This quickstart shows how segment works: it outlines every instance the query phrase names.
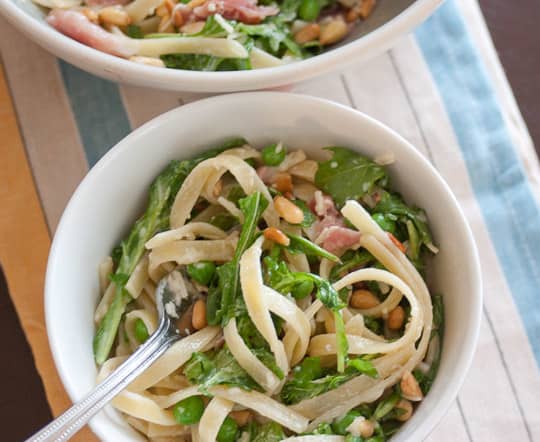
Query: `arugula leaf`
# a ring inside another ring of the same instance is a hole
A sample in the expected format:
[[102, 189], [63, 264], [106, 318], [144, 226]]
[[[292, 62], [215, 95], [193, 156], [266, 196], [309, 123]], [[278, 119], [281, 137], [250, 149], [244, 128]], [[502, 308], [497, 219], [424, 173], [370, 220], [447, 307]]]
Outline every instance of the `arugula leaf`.
[[344, 255], [340, 257], [341, 262], [335, 265], [332, 269], [330, 275], [330, 280], [333, 281], [340, 279], [342, 274], [347, 273], [351, 271], [364, 266], [374, 261], [374, 257], [365, 249], [357, 250], [350, 250], [346, 251]]
[[333, 429], [329, 423], [320, 423], [311, 433], [307, 433], [307, 434], [318, 435], [333, 435], [334, 433]]
[[343, 206], [347, 200], [357, 200], [372, 192], [377, 185], [384, 187], [388, 182], [388, 176], [384, 167], [377, 164], [371, 160], [348, 149], [340, 147], [328, 147], [324, 149], [334, 152], [332, 157], [329, 161], [320, 162], [315, 178], [315, 182], [316, 186], [331, 196], [339, 207]]
[[226, 346], [216, 352], [206, 352], [208, 353], [195, 352], [185, 366], [183, 372], [190, 383], [199, 386], [201, 392], [207, 393], [209, 388], [219, 384], [231, 386], [236, 386], [246, 390], [261, 390], [257, 383], [252, 379], [238, 363]]
[[227, 195], [227, 199], [238, 205], [239, 200], [245, 197], [246, 195], [241, 186], [239, 185], [235, 185], [230, 188], [230, 189]]
[[[216, 20], [215, 15], [209, 15], [206, 20], [204, 27], [197, 33], [185, 35], [189, 37], [207, 37], [222, 38], [227, 37], [228, 33], [220, 21]], [[230, 24], [234, 29], [235, 21], [228, 21], [222, 17], [223, 22]]]
[[215, 215], [210, 219], [209, 223], [225, 231], [229, 230], [238, 223], [238, 219], [234, 216], [228, 213], [219, 213]]
[[345, 335], [343, 318], [340, 311], [347, 305], [330, 283], [330, 282], [314, 274], [302, 272], [291, 272], [288, 268], [284, 261], [280, 261], [278, 256], [267, 255], [263, 260], [266, 268], [265, 280], [270, 286], [281, 293], [291, 293], [293, 297], [300, 298], [306, 296], [311, 293], [313, 287], [316, 287], [317, 291], [316, 296], [323, 304], [333, 312], [336, 326], [337, 352], [337, 359], [338, 371], [343, 371], [345, 367], [345, 362], [348, 349], [348, 343]]
[[249, 442], [278, 442], [286, 438], [285, 432], [282, 427], [278, 423], [274, 422], [270, 422], [263, 424], [258, 424], [254, 422], [251, 422], [248, 429], [250, 437]]
[[232, 316], [234, 318], [235, 301], [238, 296], [240, 291], [239, 278], [239, 262], [241, 257], [245, 250], [250, 247], [254, 240], [257, 232], [257, 224], [269, 202], [263, 197], [261, 193], [257, 192], [239, 200], [239, 206], [244, 215], [245, 219], [237, 245], [233, 259], [217, 268], [218, 286], [210, 289], [208, 299], [207, 319], [209, 324], [216, 325], [220, 323], [224, 327]]
[[319, 357], [308, 357], [303, 360], [301, 364], [294, 369], [293, 376], [283, 387], [281, 394], [282, 401], [286, 404], [293, 404], [303, 400], [318, 396], [326, 392], [336, 388], [360, 374], [365, 374], [371, 377], [377, 377], [378, 374], [370, 361], [365, 360], [360, 357], [352, 359], [348, 363], [346, 370], [342, 373], [338, 373], [328, 370], [323, 370], [321, 366]]
[[435, 358], [426, 374], [418, 369], [414, 370], [413, 374], [418, 382], [423, 393], [425, 395], [429, 392], [436, 376], [440, 365], [441, 353], [444, 329], [444, 307], [442, 295], [438, 294], [432, 295], [433, 327], [431, 339], [438, 338], [439, 340], [439, 349]]
[[377, 420], [384, 418], [387, 414], [391, 412], [397, 404], [401, 398], [400, 394], [395, 390], [391, 395], [381, 401], [377, 406], [374, 412], [373, 417]]
[[193, 168], [201, 162], [209, 158], [213, 157], [227, 149], [245, 144], [247, 140], [235, 138], [227, 141], [217, 148], [210, 150], [191, 160], [173, 161], [154, 181], [150, 187], [147, 209], [141, 218], [136, 221], [128, 237], [120, 243], [121, 254], [118, 248], [114, 249], [114, 254], [117, 261], [117, 269], [113, 277], [116, 287], [114, 298], [104, 317], [99, 325], [93, 340], [94, 356], [97, 364], [102, 364], [108, 356], [117, 333], [121, 318], [131, 297], [124, 286], [144, 252], [144, 244], [156, 233], [169, 227], [169, 218], [172, 205], [180, 187]]
[[250, 25], [242, 23], [238, 23], [234, 29], [238, 32], [254, 38], [258, 46], [262, 46], [266, 51], [280, 58], [287, 49], [295, 56], [302, 57], [302, 53], [301, 49], [298, 45], [291, 37], [289, 27], [280, 21], [270, 18], [264, 23], [254, 25]]
[[387, 217], [390, 215], [394, 216], [399, 227], [406, 233], [409, 240], [408, 254], [412, 261], [419, 265], [418, 259], [419, 259], [421, 247], [432, 244], [432, 238], [427, 221], [427, 218], [424, 210], [416, 207], [409, 207], [398, 194], [382, 191], [380, 194], [380, 200], [373, 210], [374, 214], [380, 213]]
[[299, 199], [292, 200], [292, 202], [303, 211], [304, 217], [303, 221], [299, 224], [302, 227], [307, 228], [311, 226], [316, 220], [317, 219], [314, 213], [313, 213], [305, 202]]
[[324, 258], [328, 259], [333, 262], [339, 262], [340, 260], [338, 257], [317, 245], [306, 238], [301, 236], [292, 234], [288, 234], [289, 240], [290, 238], [290, 243], [287, 247], [288, 251], [294, 254], [297, 253], [303, 253], [309, 256]]
[[349, 359], [347, 363], [347, 367], [353, 368], [360, 373], [361, 373], [373, 378], [378, 378], [378, 373], [376, 369], [373, 365], [370, 360], [366, 360], [361, 358], [355, 358], [353, 359]]
[[251, 66], [249, 58], [222, 58], [204, 54], [194, 54], [172, 53], [159, 56], [167, 68], [203, 71], [225, 71], [250, 70]]
[[144, 35], [141, 29], [141, 27], [133, 24], [131, 24], [126, 27], [126, 32], [127, 36], [131, 38], [138, 39], [144, 38]]

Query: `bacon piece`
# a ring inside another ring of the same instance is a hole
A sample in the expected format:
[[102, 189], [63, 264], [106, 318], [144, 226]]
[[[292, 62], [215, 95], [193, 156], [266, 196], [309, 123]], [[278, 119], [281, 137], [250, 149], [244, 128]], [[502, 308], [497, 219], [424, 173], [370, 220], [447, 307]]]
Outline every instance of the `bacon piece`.
[[76, 11], [70, 10], [52, 9], [46, 19], [48, 23], [60, 32], [84, 44], [106, 53], [126, 58], [136, 53], [136, 46], [131, 42], [129, 38], [118, 36], [108, 32], [99, 26], [90, 22], [85, 15]]
[[255, 24], [259, 23], [268, 16], [272, 16], [279, 13], [279, 8], [272, 6], [257, 6], [257, 0], [209, 0], [194, 9], [194, 15], [199, 19], [204, 19], [211, 15], [218, 13], [227, 19], [240, 21], [249, 24]]
[[322, 247], [326, 250], [332, 253], [338, 253], [350, 248], [356, 244], [357, 244], [361, 236], [360, 232], [345, 227], [337, 226], [332, 226], [324, 229], [316, 242], [322, 243]]

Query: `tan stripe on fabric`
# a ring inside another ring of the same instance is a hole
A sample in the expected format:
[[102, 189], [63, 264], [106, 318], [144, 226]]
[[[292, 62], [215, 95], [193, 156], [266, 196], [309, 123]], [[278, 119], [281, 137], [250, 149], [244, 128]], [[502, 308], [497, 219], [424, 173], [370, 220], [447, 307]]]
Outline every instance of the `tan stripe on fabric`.
[[2, 18], [0, 18], [0, 47], [7, 77], [11, 90], [30, 161], [50, 231], [54, 232], [61, 214], [69, 198], [80, 181], [87, 171], [88, 167], [79, 136], [66, 95], [56, 59], [18, 32]]
[[[468, 173], [452, 128], [427, 69], [418, 69], [425, 63], [414, 40], [401, 42], [392, 52], [411, 99], [412, 105], [423, 111], [418, 113], [421, 129], [428, 143], [435, 164], [456, 195], [469, 221], [478, 247], [483, 274], [485, 311], [478, 353], [460, 395], [461, 400], [474, 440], [540, 440], [540, 399], [536, 392], [540, 391], [540, 378], [534, 357], [519, 314], [502, 270], [468, 178]], [[525, 437], [521, 439], [506, 436], [511, 434]]]
[[[422, 152], [426, 156], [428, 156], [427, 148], [413, 113], [408, 104], [408, 98], [403, 88], [402, 81], [397, 73], [390, 55], [386, 53], [372, 60], [368, 63], [354, 65], [343, 72], [342, 79], [349, 97], [350, 105], [383, 122], [403, 136]], [[455, 441], [467, 440], [460, 437], [466, 435], [464, 422], [459, 412], [454, 412], [458, 409], [455, 403], [452, 407], [453, 412], [446, 415], [444, 419], [444, 424], [435, 428], [431, 436], [431, 440], [436, 441], [450, 438]], [[411, 51], [410, 47], [413, 43], [411, 41], [404, 43], [406, 55]], [[395, 103], [390, 108], [387, 103]], [[446, 432], [451, 429], [450, 435]]]
[[[0, 71], [0, 131], [2, 138], [0, 145], [0, 180], [3, 184], [0, 188], [0, 233], [0, 260], [6, 275], [13, 303], [32, 350], [37, 369], [43, 381], [47, 397], [53, 413], [57, 415], [69, 406], [70, 402], [59, 380], [50, 352], [44, 322], [43, 300], [44, 278], [50, 239], [23, 146], [11, 100], [4, 77]], [[88, 441], [97, 440], [86, 426], [73, 440]]]
[[184, 104], [178, 93], [167, 91], [153, 90], [151, 89], [128, 85], [120, 85], [120, 91], [123, 101], [131, 126], [134, 129], [162, 113]]

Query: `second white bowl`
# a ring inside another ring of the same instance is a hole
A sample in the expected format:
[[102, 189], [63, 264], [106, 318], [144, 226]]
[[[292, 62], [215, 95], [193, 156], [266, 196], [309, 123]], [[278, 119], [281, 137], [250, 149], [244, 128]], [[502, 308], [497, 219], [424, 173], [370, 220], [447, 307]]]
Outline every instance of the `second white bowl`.
[[[99, 264], [126, 233], [144, 206], [149, 184], [170, 160], [191, 157], [231, 136], [244, 136], [256, 147], [278, 140], [312, 154], [323, 146], [334, 145], [346, 146], [370, 157], [392, 152], [396, 160], [389, 168], [394, 188], [402, 193], [408, 202], [425, 208], [440, 253], [434, 258], [430, 289], [444, 294], [446, 324], [440, 370], [431, 390], [414, 415], [392, 440], [396, 442], [423, 440], [444, 414], [456, 395], [471, 361], [479, 329], [481, 306], [481, 279], [476, 249], [468, 226], [451, 191], [437, 172], [417, 150], [393, 131], [362, 113], [332, 102], [300, 95], [261, 92], [219, 96], [183, 106], [154, 119], [128, 136], [103, 157], [84, 179], [68, 204], [55, 235], [47, 269], [45, 301], [47, 327], [51, 348], [60, 376], [72, 401], [80, 400], [95, 384], [96, 370], [92, 354], [93, 316], [99, 293], [97, 270]], [[92, 419], [91, 427], [102, 440], [120, 442], [141, 438], [110, 408]]]

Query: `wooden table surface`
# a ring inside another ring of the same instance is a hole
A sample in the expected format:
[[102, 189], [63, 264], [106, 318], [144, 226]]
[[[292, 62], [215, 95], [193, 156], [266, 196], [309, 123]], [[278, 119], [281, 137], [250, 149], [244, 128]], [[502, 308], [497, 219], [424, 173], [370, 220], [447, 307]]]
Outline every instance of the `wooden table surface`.
[[[520, 2], [510, 2], [506, 0], [479, 0], [496, 47], [537, 150], [540, 155], [540, 83], [538, 79], [540, 71], [540, 0], [520, 0]], [[48, 407], [41, 382], [34, 365], [31, 353], [12, 305], [4, 278], [0, 270], [0, 333], [4, 339], [4, 352], [0, 401], [0, 420], [4, 423], [2, 431], [2, 440], [11, 441], [21, 440], [43, 425], [52, 418]]]

